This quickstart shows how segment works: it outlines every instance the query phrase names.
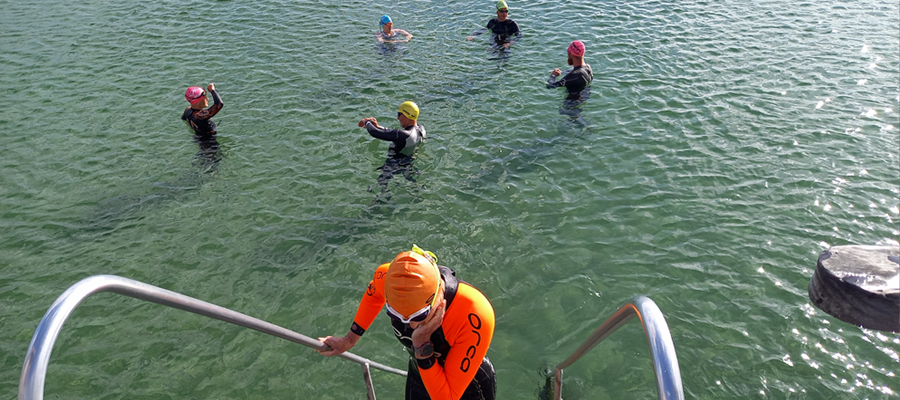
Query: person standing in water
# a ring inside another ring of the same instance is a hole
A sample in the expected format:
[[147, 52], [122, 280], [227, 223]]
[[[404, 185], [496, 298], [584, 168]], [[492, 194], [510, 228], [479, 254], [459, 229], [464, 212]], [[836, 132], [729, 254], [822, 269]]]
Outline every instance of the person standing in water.
[[397, 116], [401, 126], [401, 129], [391, 129], [380, 126], [374, 117], [365, 118], [358, 122], [358, 127], [365, 127], [367, 131], [372, 137], [391, 142], [388, 153], [388, 157], [384, 165], [380, 168], [382, 172], [377, 181], [382, 187], [382, 194], [387, 190], [387, 184], [394, 174], [400, 172], [410, 181], [415, 181], [412, 176], [417, 172], [412, 165], [418, 145], [423, 142], [426, 137], [426, 132], [424, 126], [418, 124], [419, 109], [416, 103], [407, 100], [399, 106]]
[[593, 75], [591, 67], [584, 60], [585, 50], [585, 45], [579, 39], [571, 42], [567, 49], [568, 58], [566, 62], [574, 68], [567, 72], [565, 76], [558, 80], [555, 79], [563, 73], [558, 69], [554, 69], [550, 74], [546, 87], [550, 89], [561, 87], [566, 87], [567, 94], [559, 113], [571, 115], [574, 117], [580, 116], [580, 108], [586, 100], [590, 97]]
[[214, 170], [220, 160], [219, 153], [219, 144], [216, 139], [217, 130], [215, 122], [211, 118], [221, 110], [224, 104], [215, 89], [214, 83], [210, 83], [207, 88], [213, 99], [213, 105], [208, 108], [208, 98], [201, 87], [193, 86], [186, 89], [185, 98], [191, 105], [185, 109], [181, 118], [194, 132], [194, 140], [199, 144], [199, 151], [197, 156], [205, 170], [210, 171]]
[[394, 334], [410, 354], [407, 377], [405, 399], [458, 400], [492, 400], [496, 398], [496, 374], [487, 353], [493, 337], [495, 325], [495, 314], [491, 303], [481, 291], [456, 277], [456, 273], [447, 267], [438, 265], [434, 253], [421, 249], [414, 244], [411, 251], [400, 252], [391, 262], [379, 266], [363, 295], [349, 331], [345, 336], [319, 338], [329, 349], [319, 351], [323, 356], [336, 356], [354, 347], [384, 307], [391, 321]]
[[496, 2], [497, 17], [489, 21], [486, 27], [480, 29], [467, 37], [467, 41], [471, 41], [477, 36], [488, 30], [492, 31], [492, 38], [496, 46], [506, 48], [510, 48], [511, 45], [521, 39], [522, 35], [516, 22], [508, 18], [509, 9], [507, 3], [503, 0]]
[[[391, 18], [387, 15], [383, 15], [380, 20], [381, 31], [380, 31], [375, 34], [376, 40], [380, 43], [401, 43], [408, 42], [413, 36], [405, 30], [393, 28], [393, 24]], [[405, 39], [398, 39], [401, 35], [405, 37]]]
[[181, 118], [192, 128], [197, 136], [216, 136], [216, 124], [210, 119], [222, 109], [224, 105], [220, 97], [216, 91], [214, 83], [210, 83], [206, 88], [213, 97], [213, 105], [209, 106], [206, 94], [201, 87], [193, 86], [186, 89], [185, 96], [186, 100], [190, 103], [190, 107], [185, 109]]

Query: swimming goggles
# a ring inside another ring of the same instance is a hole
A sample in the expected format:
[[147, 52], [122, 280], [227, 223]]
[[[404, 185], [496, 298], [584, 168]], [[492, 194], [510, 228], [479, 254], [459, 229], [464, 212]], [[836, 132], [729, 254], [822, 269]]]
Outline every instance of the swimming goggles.
[[[428, 316], [434, 304], [435, 300], [437, 296], [437, 292], [436, 292], [431, 303], [428, 305], [410, 315], [410, 318], [404, 318], [400, 313], [395, 310], [388, 304], [386, 304], [386, 312], [388, 316], [392, 319], [403, 323], [408, 324], [412, 322], [420, 322], [425, 320]], [[438, 289], [440, 286], [438, 284]]]
[[424, 250], [416, 245], [417, 244], [413, 244], [411, 251], [412, 252], [419, 254], [425, 257], [430, 261], [437, 267], [437, 257], [433, 252]]
[[437, 296], [441, 286], [440, 272], [437, 267], [437, 258], [433, 252], [424, 250], [414, 244], [410, 252], [413, 252], [422, 255], [432, 263], [438, 276], [438, 284], [432, 297], [432, 300], [430, 304], [413, 313], [407, 318], [395, 310], [388, 304], [386, 302], [386, 313], [390, 318], [406, 324], [413, 322], [419, 322], [423, 321], [427, 318], [437, 299]]

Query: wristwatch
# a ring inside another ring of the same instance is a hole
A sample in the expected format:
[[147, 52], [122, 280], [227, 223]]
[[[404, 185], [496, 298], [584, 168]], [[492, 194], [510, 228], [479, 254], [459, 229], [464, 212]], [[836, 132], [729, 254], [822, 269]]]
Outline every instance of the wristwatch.
[[428, 341], [418, 347], [414, 347], [414, 352], [415, 356], [419, 359], [428, 358], [434, 355], [434, 347], [432, 342]]

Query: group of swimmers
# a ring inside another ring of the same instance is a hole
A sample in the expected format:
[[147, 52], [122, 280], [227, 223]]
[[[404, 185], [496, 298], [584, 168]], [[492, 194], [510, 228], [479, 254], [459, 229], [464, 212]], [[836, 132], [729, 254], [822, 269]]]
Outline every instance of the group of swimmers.
[[[364, 118], [357, 126], [366, 128], [369, 134], [376, 138], [392, 142], [390, 147], [387, 162], [380, 168], [382, 172], [377, 181], [385, 194], [389, 178], [400, 172], [409, 180], [417, 173], [412, 164], [417, 147], [426, 137], [425, 128], [417, 123], [419, 108], [415, 103], [408, 101], [400, 105], [397, 117], [401, 125], [401, 129], [391, 129], [380, 126], [374, 117]], [[551, 71], [546, 88], [566, 87], [568, 93], [559, 111], [576, 119], [580, 117], [580, 108], [590, 96], [590, 87], [593, 77], [592, 68], [584, 62], [585, 46], [583, 42], [575, 39], [567, 48], [568, 58], [567, 63], [574, 68], [564, 73], [558, 69]], [[486, 26], [466, 38], [470, 41], [488, 30], [492, 33], [492, 45], [502, 49], [508, 49], [523, 37], [517, 23], [509, 17], [509, 7], [505, 0], [500, 0], [495, 4], [497, 17], [489, 20]], [[374, 35], [378, 43], [406, 43], [414, 36], [403, 29], [395, 28], [390, 15], [384, 15], [379, 19], [381, 30]]]
[[[382, 188], [382, 194], [387, 191], [387, 183], [397, 173], [402, 173], [410, 181], [417, 172], [412, 165], [417, 146], [426, 138], [425, 128], [417, 123], [419, 109], [417, 104], [408, 101], [401, 104], [397, 117], [401, 124], [400, 129], [390, 129], [379, 125], [374, 117], [364, 118], [358, 125], [367, 129], [368, 133], [373, 137], [391, 142], [386, 163], [380, 167], [381, 173], [377, 181]], [[576, 40], [570, 43], [567, 49], [568, 57], [567, 63], [574, 68], [564, 72], [558, 69], [551, 71], [546, 87], [552, 89], [564, 86], [567, 90], [567, 95], [559, 112], [576, 118], [580, 117], [580, 108], [590, 96], [593, 73], [590, 65], [584, 62], [585, 46], [583, 42]], [[213, 105], [207, 109], [208, 101], [206, 94], [201, 87], [189, 87], [185, 93], [185, 98], [190, 104], [181, 117], [195, 131], [195, 138], [201, 146], [201, 155], [213, 149], [218, 151], [218, 145], [215, 140], [216, 126], [211, 118], [223, 108], [222, 100], [216, 92], [214, 84], [210, 83], [207, 89], [213, 97]], [[515, 21], [509, 18], [509, 8], [505, 0], [500, 0], [495, 4], [497, 17], [489, 20], [487, 25], [466, 38], [470, 41], [487, 31], [491, 31], [493, 45], [506, 50], [522, 38], [522, 33]], [[379, 43], [406, 43], [414, 36], [405, 30], [395, 28], [390, 15], [383, 15], [379, 21], [381, 29], [374, 36]]]
[[[486, 354], [494, 332], [494, 311], [486, 297], [474, 287], [456, 278], [455, 272], [447, 267], [438, 265], [435, 254], [413, 245], [412, 250], [399, 253], [393, 260], [378, 267], [364, 294], [349, 332], [343, 337], [328, 336], [320, 339], [329, 348], [319, 352], [327, 356], [339, 355], [353, 347], [384, 307], [391, 320], [395, 335], [410, 353], [405, 399], [493, 400], [496, 396], [496, 379], [494, 369]], [[373, 117], [364, 118], [357, 123], [373, 137], [390, 142], [388, 157], [377, 180], [384, 194], [388, 181], [398, 172], [411, 181], [417, 172], [412, 165], [418, 145], [426, 138], [426, 129], [417, 122], [420, 112], [418, 104], [406, 100], [398, 108], [399, 129], [384, 127]], [[584, 62], [585, 44], [576, 39], [567, 47], [569, 71], [552, 70], [546, 85], [549, 89], [565, 87], [568, 93], [560, 111], [578, 109], [590, 95], [590, 85], [593, 78], [591, 67]], [[181, 117], [193, 131], [203, 154], [204, 144], [215, 143], [216, 124], [211, 120], [225, 105], [211, 82], [205, 89], [195, 86], [186, 89], [185, 98], [190, 104]], [[509, 9], [505, 0], [496, 2], [497, 17], [490, 20], [487, 25], [466, 38], [470, 41], [484, 32], [491, 31], [494, 46], [506, 50], [523, 36], [518, 25], [508, 17]], [[394, 28], [390, 15], [380, 17], [381, 30], [374, 35], [379, 43], [406, 43], [414, 36], [405, 30]], [[213, 104], [209, 105], [207, 93], [212, 96]]]

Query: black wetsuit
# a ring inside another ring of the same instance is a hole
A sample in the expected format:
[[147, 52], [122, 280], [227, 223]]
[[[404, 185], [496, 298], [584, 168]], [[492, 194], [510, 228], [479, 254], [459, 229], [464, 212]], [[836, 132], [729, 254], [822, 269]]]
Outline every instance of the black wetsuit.
[[206, 138], [217, 135], [216, 125], [211, 118], [217, 114], [221, 110], [224, 105], [220, 97], [214, 89], [209, 91], [213, 98], [213, 105], [206, 109], [195, 109], [188, 107], [184, 112], [181, 118], [192, 128], [197, 136], [201, 138]]
[[551, 89], [563, 86], [567, 88], [568, 94], [565, 100], [573, 101], [586, 99], [590, 94], [590, 86], [593, 76], [591, 67], [587, 64], [584, 64], [575, 68], [563, 76], [557, 81], [555, 76], [551, 75], [547, 83], [547, 88]]
[[501, 22], [496, 18], [489, 21], [486, 27], [479, 30], [472, 34], [476, 37], [489, 29], [493, 35], [492, 37], [496, 44], [501, 45], [507, 43], [513, 44], [522, 38], [522, 34], [517, 24], [511, 18]]
[[221, 158], [219, 152], [219, 144], [216, 139], [217, 130], [216, 125], [211, 118], [221, 110], [224, 104], [215, 90], [209, 90], [213, 97], [213, 105], [206, 109], [194, 109], [190, 107], [186, 109], [181, 117], [194, 132], [194, 140], [199, 144], [199, 151], [197, 155], [200, 167], [208, 172], [212, 172], [217, 166]]
[[392, 142], [389, 148], [388, 157], [384, 164], [380, 167], [381, 173], [377, 180], [378, 184], [382, 187], [382, 192], [386, 192], [388, 181], [397, 173], [402, 173], [407, 180], [415, 182], [413, 175], [417, 174], [417, 170], [412, 165], [417, 147], [426, 137], [425, 127], [417, 124], [409, 127], [398, 129], [390, 129], [377, 126], [371, 122], [366, 121], [366, 128], [369, 134], [376, 138]]
[[424, 140], [426, 136], [425, 128], [421, 125], [416, 124], [412, 126], [399, 129], [390, 129], [377, 126], [371, 122], [366, 121], [366, 129], [371, 136], [379, 139], [392, 142], [389, 148], [388, 158], [414, 158], [415, 152], [418, 144]]

